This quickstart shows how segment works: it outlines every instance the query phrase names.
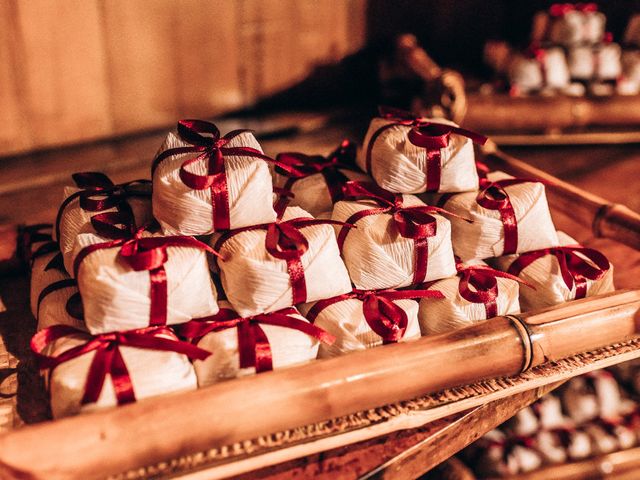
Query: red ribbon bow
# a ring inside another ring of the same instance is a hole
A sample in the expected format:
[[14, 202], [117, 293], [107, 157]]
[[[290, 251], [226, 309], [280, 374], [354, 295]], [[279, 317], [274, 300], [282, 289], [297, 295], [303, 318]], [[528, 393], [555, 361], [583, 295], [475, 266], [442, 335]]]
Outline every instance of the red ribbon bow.
[[[86, 256], [98, 250], [107, 248], [120, 247], [119, 256], [130, 265], [134, 271], [149, 271], [150, 281], [150, 320], [149, 325], [154, 326], [167, 324], [167, 305], [168, 297], [166, 272], [164, 266], [168, 258], [167, 247], [177, 247], [194, 248], [218, 255], [212, 248], [192, 237], [185, 236], [141, 237], [145, 229], [141, 228], [136, 231], [130, 239], [124, 230], [121, 237], [109, 241], [87, 246], [80, 251], [74, 262], [74, 275], [77, 279], [81, 263]], [[98, 219], [108, 225], [110, 219], [118, 219], [117, 212], [101, 214]], [[101, 228], [97, 222], [93, 225]]]
[[150, 327], [120, 332], [108, 333], [90, 337], [86, 342], [54, 356], [46, 355], [42, 353], [49, 344], [60, 338], [85, 333], [73, 327], [64, 325], [56, 325], [42, 330], [34, 335], [31, 341], [31, 348], [39, 362], [40, 369], [52, 369], [65, 362], [95, 350], [95, 354], [89, 369], [81, 404], [96, 403], [100, 397], [107, 375], [110, 376], [119, 405], [136, 401], [134, 389], [128, 369], [120, 350], [120, 346], [173, 352], [185, 355], [191, 359], [205, 360], [211, 353], [192, 344], [178, 340], [169, 328], [163, 327]]
[[575, 4], [569, 3], [559, 3], [551, 5], [549, 9], [549, 12], [552, 17], [560, 17], [565, 15], [568, 13], [573, 11], [586, 13], [598, 11], [598, 7], [596, 3], [589, 2], [591, 3], [579, 3]]
[[[458, 290], [461, 296], [466, 300], [473, 303], [480, 303], [484, 304], [487, 319], [492, 318], [498, 315], [497, 303], [497, 299], [499, 292], [497, 278], [504, 278], [516, 281], [533, 289], [533, 286], [514, 275], [496, 270], [486, 265], [467, 265], [457, 262], [456, 266], [460, 280], [458, 286]], [[469, 286], [473, 286], [474, 290], [470, 290]]]
[[370, 175], [372, 171], [372, 152], [375, 141], [383, 132], [397, 125], [412, 127], [407, 136], [408, 140], [414, 145], [426, 149], [426, 191], [439, 191], [442, 167], [441, 162], [441, 148], [448, 146], [451, 134], [461, 135], [470, 139], [476, 144], [483, 145], [487, 142], [487, 137], [463, 128], [447, 124], [433, 122], [425, 118], [403, 110], [384, 106], [379, 106], [379, 116], [393, 122], [381, 127], [372, 134], [366, 149], [366, 170]]
[[[441, 208], [427, 205], [404, 206], [402, 195], [392, 193], [385, 190], [372, 183], [350, 181], [345, 184], [344, 193], [345, 198], [350, 200], [371, 199], [381, 207], [357, 211], [346, 220], [347, 225], [354, 225], [359, 220], [367, 216], [386, 213], [391, 214], [395, 225], [402, 237], [414, 239], [414, 271], [413, 280], [414, 284], [424, 281], [427, 273], [428, 263], [428, 238], [437, 235], [437, 219], [431, 214], [438, 213], [451, 215], [469, 221]], [[343, 227], [338, 234], [338, 246], [342, 249], [349, 230]]]
[[292, 304], [298, 304], [307, 302], [307, 292], [304, 268], [302, 262], [302, 257], [309, 247], [308, 241], [300, 229], [305, 227], [328, 224], [350, 227], [347, 223], [332, 220], [305, 218], [300, 217], [285, 221], [278, 220], [277, 222], [244, 227], [226, 232], [217, 239], [214, 249], [218, 252], [225, 241], [242, 232], [256, 230], [266, 230], [265, 248], [269, 254], [276, 258], [286, 261], [288, 274], [290, 278], [292, 291]]
[[60, 240], [60, 225], [65, 208], [78, 197], [80, 208], [89, 212], [101, 212], [115, 207], [126, 223], [135, 224], [133, 212], [127, 200], [133, 197], [151, 197], [151, 191], [149, 187], [151, 182], [147, 180], [136, 180], [115, 185], [105, 174], [98, 172], [79, 172], [72, 175], [74, 181], [81, 190], [73, 193], [63, 201], [58, 211], [55, 224], [56, 238]]
[[440, 291], [420, 290], [395, 290], [391, 289], [366, 291], [354, 289], [352, 292], [319, 301], [307, 312], [307, 319], [313, 323], [322, 310], [338, 302], [350, 299], [357, 299], [363, 302], [363, 313], [365, 320], [371, 329], [382, 338], [384, 344], [399, 342], [404, 336], [408, 323], [408, 318], [405, 311], [401, 307], [394, 303], [394, 300], [424, 298], [445, 298]]
[[339, 170], [359, 171], [355, 165], [356, 149], [356, 144], [348, 140], [343, 140], [339, 147], [325, 157], [318, 155], [313, 156], [295, 152], [285, 152], [277, 155], [276, 160], [282, 164], [288, 165], [291, 169], [290, 171], [282, 170], [279, 166], [275, 169], [281, 174], [289, 177], [283, 188], [285, 190], [290, 190], [297, 180], [316, 174], [322, 174], [328, 187], [332, 202], [335, 203], [343, 198], [343, 186], [349, 179]]
[[576, 290], [575, 299], [584, 298], [587, 292], [587, 280], [597, 280], [603, 277], [609, 269], [609, 261], [602, 253], [596, 250], [578, 245], [553, 247], [524, 253], [518, 256], [508, 268], [508, 274], [519, 275], [522, 270], [538, 259], [548, 255], [554, 255], [558, 261], [562, 278], [568, 289], [572, 290], [575, 283]]
[[299, 331], [326, 344], [332, 344], [336, 338], [323, 330], [292, 315], [298, 314], [297, 310], [290, 307], [273, 312], [260, 314], [247, 318], [243, 318], [230, 308], [221, 308], [217, 314], [206, 317], [194, 319], [185, 324], [179, 325], [177, 329], [181, 335], [198, 343], [202, 337], [211, 332], [216, 332], [232, 328], [237, 328], [240, 368], [246, 368], [255, 367], [257, 373], [273, 370], [272, 350], [267, 337], [260, 325], [267, 325], [278, 326]]
[[[168, 157], [178, 155], [190, 153], [199, 153], [195, 157], [185, 160], [180, 167], [179, 175], [183, 183], [190, 188], [198, 190], [210, 189], [213, 212], [213, 224], [216, 231], [230, 229], [230, 213], [229, 196], [225, 166], [225, 157], [236, 156], [252, 157], [274, 163], [287, 171], [291, 170], [289, 166], [280, 164], [256, 149], [246, 146], [230, 147], [226, 145], [236, 137], [251, 130], [233, 130], [222, 137], [218, 128], [215, 124], [200, 120], [180, 120], [177, 125], [177, 132], [181, 139], [191, 145], [189, 146], [172, 148], [160, 153], [154, 160], [152, 167], [152, 176], [160, 163]], [[189, 165], [203, 161], [207, 161], [207, 173], [203, 175], [196, 174], [188, 170]]]

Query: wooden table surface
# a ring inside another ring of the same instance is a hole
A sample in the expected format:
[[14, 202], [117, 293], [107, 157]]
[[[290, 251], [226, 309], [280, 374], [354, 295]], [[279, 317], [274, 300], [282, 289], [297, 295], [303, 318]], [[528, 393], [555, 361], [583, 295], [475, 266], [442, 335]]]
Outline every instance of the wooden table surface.
[[[553, 388], [549, 386], [485, 405], [413, 430], [396, 432], [390, 435], [268, 468], [245, 476], [245, 478], [376, 478], [399, 479], [418, 477]], [[159, 132], [131, 138], [17, 157], [0, 159], [0, 223], [32, 223], [52, 221], [62, 196], [62, 189], [71, 173], [84, 170], [99, 170], [108, 173], [115, 182], [149, 177], [151, 161], [165, 133]], [[508, 152], [563, 179], [612, 201], [624, 204], [640, 212], [640, 149], [637, 145], [591, 146], [510, 148]], [[250, 125], [257, 130], [291, 132], [292, 119], [297, 126], [306, 125], [305, 132], [287, 136], [272, 135], [261, 139], [265, 152], [271, 156], [281, 151], [302, 151], [308, 153], [327, 153], [344, 137], [361, 140], [366, 124], [358, 122], [349, 123], [349, 128], [327, 125], [327, 117], [313, 115], [286, 116], [254, 122]], [[8, 352], [27, 365], [30, 361], [26, 340], [33, 329], [33, 320], [28, 310], [25, 278], [16, 276], [0, 278], [0, 298], [6, 307], [0, 315], [0, 331]], [[630, 262], [634, 270], [640, 271], [640, 254], [621, 246], [611, 262]], [[24, 408], [24, 422], [40, 420], [47, 412]], [[638, 284], [637, 280], [630, 278], [616, 278], [619, 288]], [[226, 121], [221, 126], [223, 131], [238, 127], [237, 122]], [[2, 395], [0, 401], [6, 403], [11, 395]], [[597, 245], [600, 240], [592, 240], [590, 244]], [[325, 127], [316, 130], [313, 125]]]

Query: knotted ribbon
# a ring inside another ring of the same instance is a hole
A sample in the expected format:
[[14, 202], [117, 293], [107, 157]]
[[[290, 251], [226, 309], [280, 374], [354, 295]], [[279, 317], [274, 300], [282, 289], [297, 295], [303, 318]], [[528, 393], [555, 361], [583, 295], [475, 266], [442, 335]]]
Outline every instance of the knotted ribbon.
[[[213, 224], [216, 231], [230, 230], [230, 209], [227, 176], [225, 166], [225, 157], [238, 156], [250, 157], [267, 161], [273, 163], [294, 176], [297, 172], [289, 166], [281, 163], [265, 155], [261, 151], [247, 146], [229, 147], [228, 143], [238, 136], [251, 130], [234, 130], [221, 137], [218, 127], [212, 123], [201, 120], [192, 120], [188, 119], [179, 121], [177, 125], [177, 131], [180, 138], [190, 145], [168, 149], [160, 153], [154, 160], [152, 167], [152, 175], [161, 162], [172, 156], [193, 153], [198, 154], [186, 160], [180, 166], [179, 175], [182, 182], [191, 189], [200, 190], [210, 189], [212, 206]], [[192, 165], [200, 162], [206, 162], [207, 168], [207, 174], [201, 175], [191, 172], [188, 168]]]
[[396, 126], [404, 126], [411, 127], [407, 135], [409, 142], [426, 150], [426, 190], [432, 192], [438, 191], [440, 186], [442, 165], [441, 160], [441, 149], [448, 146], [451, 134], [455, 134], [470, 138], [475, 144], [484, 145], [488, 138], [472, 131], [448, 124], [433, 122], [425, 118], [403, 110], [384, 106], [380, 106], [379, 111], [379, 116], [392, 122], [377, 129], [371, 136], [367, 146], [365, 158], [366, 164], [366, 170], [370, 175], [372, 171], [372, 153], [375, 141], [385, 131]]
[[132, 209], [128, 203], [129, 199], [135, 197], [150, 198], [151, 192], [149, 187], [151, 182], [147, 180], [135, 180], [115, 185], [105, 174], [98, 172], [81, 172], [71, 175], [77, 187], [81, 189], [67, 197], [62, 203], [58, 211], [55, 223], [56, 239], [60, 240], [60, 225], [65, 208], [78, 197], [80, 208], [88, 212], [102, 212], [114, 208], [130, 223], [134, 224], [135, 220]]
[[214, 247], [214, 251], [219, 251], [225, 242], [241, 232], [259, 230], [266, 230], [265, 248], [269, 254], [278, 259], [285, 260], [288, 274], [290, 278], [292, 291], [292, 304], [298, 304], [307, 302], [307, 292], [304, 268], [302, 262], [302, 257], [309, 247], [308, 241], [300, 229], [317, 225], [339, 225], [345, 228], [352, 226], [346, 223], [332, 220], [318, 219], [300, 217], [285, 221], [279, 220], [273, 223], [262, 224], [244, 227], [223, 233], [217, 240]]
[[260, 325], [272, 325], [299, 331], [326, 344], [332, 344], [336, 338], [322, 329], [293, 316], [299, 313], [295, 308], [290, 307], [273, 312], [260, 314], [245, 318], [240, 317], [235, 311], [229, 308], [221, 308], [217, 314], [201, 318], [197, 318], [176, 328], [180, 335], [191, 340], [196, 344], [208, 333], [221, 331], [231, 328], [237, 328], [239, 359], [240, 368], [248, 368], [255, 367], [257, 373], [273, 370], [273, 357], [271, 347], [267, 337]]
[[74, 327], [63, 325], [56, 325], [42, 330], [34, 335], [31, 341], [31, 348], [39, 363], [40, 368], [51, 370], [61, 364], [93, 351], [95, 355], [91, 363], [88, 373], [81, 404], [96, 403], [100, 397], [107, 375], [111, 377], [118, 405], [134, 402], [136, 398], [130, 374], [120, 350], [121, 346], [180, 353], [193, 360], [205, 360], [211, 353], [190, 343], [178, 340], [168, 327], [150, 327], [120, 332], [108, 333], [89, 337], [86, 342], [56, 355], [46, 355], [42, 353], [49, 344], [61, 338], [76, 335], [87, 335]]
[[366, 322], [373, 331], [382, 338], [384, 344], [399, 342], [404, 336], [408, 323], [407, 313], [401, 307], [394, 303], [395, 300], [424, 298], [445, 298], [440, 291], [430, 290], [395, 290], [391, 289], [379, 290], [359, 290], [355, 289], [351, 292], [319, 301], [310, 309], [306, 316], [309, 321], [313, 323], [322, 310], [336, 303], [350, 299], [357, 299], [362, 301], [363, 314]]
[[[465, 265], [460, 262], [456, 262], [457, 275], [460, 279], [458, 286], [458, 290], [462, 298], [472, 303], [481, 303], [484, 305], [487, 319], [492, 318], [498, 315], [497, 300], [499, 292], [497, 278], [504, 278], [516, 281], [529, 287], [534, 288], [533, 286], [516, 276], [509, 273], [499, 271], [485, 265]], [[471, 285], [474, 289], [469, 288]]]
[[[414, 269], [413, 280], [414, 284], [424, 281], [428, 268], [428, 238], [437, 235], [437, 220], [432, 214], [437, 213], [451, 215], [460, 219], [469, 220], [437, 207], [426, 205], [404, 206], [402, 195], [389, 192], [372, 183], [349, 181], [344, 185], [344, 195], [346, 199], [353, 200], [367, 199], [376, 202], [380, 207], [357, 211], [346, 220], [347, 225], [355, 225], [358, 220], [371, 215], [384, 214], [390, 214], [397, 229], [402, 237], [409, 238], [414, 241]], [[349, 230], [343, 227], [338, 234], [338, 245], [342, 251]]]
[[100, 233], [106, 228], [111, 229], [113, 233], [119, 233], [118, 237], [106, 242], [90, 245], [81, 249], [74, 262], [74, 275], [77, 279], [81, 262], [90, 254], [98, 250], [109, 248], [120, 247], [119, 256], [135, 271], [148, 271], [150, 278], [150, 319], [149, 326], [166, 325], [168, 296], [166, 271], [164, 265], [168, 259], [168, 247], [175, 247], [194, 248], [218, 255], [212, 248], [192, 237], [184, 236], [142, 237], [145, 228], [137, 229], [131, 236], [131, 225], [117, 226], [122, 219], [118, 212], [108, 212], [92, 217], [92, 223], [95, 229]]
[[572, 291], [574, 284], [576, 289], [575, 299], [584, 298], [587, 292], [587, 280], [595, 281], [603, 277], [608, 270], [610, 265], [608, 260], [600, 251], [578, 245], [552, 247], [524, 253], [517, 257], [507, 270], [509, 274], [518, 276], [525, 268], [544, 256], [553, 255], [558, 261], [562, 278], [568, 289]]
[[324, 178], [333, 203], [343, 199], [343, 186], [349, 179], [341, 170], [359, 171], [355, 164], [356, 153], [357, 149], [356, 144], [348, 140], [343, 140], [339, 147], [325, 157], [320, 155], [307, 155], [302, 153], [286, 152], [278, 154], [276, 160], [291, 167], [296, 173], [286, 172], [279, 167], [275, 168], [278, 173], [289, 177], [282, 189], [290, 191], [297, 180], [316, 174], [321, 174]]

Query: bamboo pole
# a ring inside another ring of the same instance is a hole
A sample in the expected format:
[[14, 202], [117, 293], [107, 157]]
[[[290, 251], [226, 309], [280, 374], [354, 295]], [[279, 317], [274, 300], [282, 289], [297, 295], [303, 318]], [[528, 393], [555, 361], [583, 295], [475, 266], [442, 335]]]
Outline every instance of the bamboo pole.
[[635, 338], [636, 328], [634, 317], [640, 305], [640, 290], [620, 292], [582, 300], [518, 318], [497, 317], [464, 329], [401, 344], [389, 345], [344, 356], [221, 383], [204, 389], [146, 400], [122, 407], [31, 426], [0, 436], [0, 477], [11, 479], [91, 479], [130, 470], [193, 452], [226, 445], [258, 436], [325, 420], [488, 378], [513, 375], [545, 361]]
[[608, 238], [625, 244], [640, 251], [640, 215], [623, 205], [610, 202], [596, 195], [592, 194], [559, 179], [520, 160], [506, 154], [497, 148], [494, 143], [489, 142], [483, 151], [485, 161], [492, 167], [506, 172], [516, 176], [535, 178], [548, 182], [547, 190], [550, 204], [554, 210], [558, 210], [579, 222], [584, 226], [593, 230], [593, 234], [597, 237]]

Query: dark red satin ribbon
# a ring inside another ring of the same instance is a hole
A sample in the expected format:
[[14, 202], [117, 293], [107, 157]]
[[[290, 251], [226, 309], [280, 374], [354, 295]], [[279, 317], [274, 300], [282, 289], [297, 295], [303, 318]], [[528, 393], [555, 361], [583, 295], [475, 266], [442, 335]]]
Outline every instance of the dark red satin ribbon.
[[178, 340], [170, 329], [163, 327], [150, 327], [89, 337], [86, 342], [54, 356], [46, 355], [42, 353], [49, 344], [63, 337], [78, 335], [86, 336], [85, 333], [71, 326], [55, 325], [36, 333], [31, 340], [31, 348], [37, 359], [41, 369], [52, 369], [65, 362], [95, 350], [95, 354], [89, 369], [81, 404], [96, 403], [100, 397], [107, 375], [111, 377], [118, 404], [124, 404], [136, 401], [134, 389], [128, 369], [120, 350], [120, 346], [179, 353], [193, 360], [205, 360], [211, 353], [190, 343]]
[[[514, 275], [496, 270], [488, 266], [482, 265], [465, 265], [461, 263], [457, 263], [456, 267], [458, 272], [459, 281], [458, 290], [462, 298], [472, 303], [481, 303], [485, 306], [486, 319], [492, 318], [498, 315], [497, 300], [499, 293], [497, 278], [504, 278], [516, 281], [533, 289], [533, 286]], [[471, 285], [475, 290], [470, 289]]]
[[598, 7], [596, 3], [589, 2], [591, 3], [578, 3], [574, 4], [570, 3], [562, 3], [552, 4], [549, 9], [549, 12], [552, 17], [560, 17], [565, 15], [570, 12], [575, 11], [587, 13], [592, 12], [598, 11]]
[[408, 140], [413, 144], [426, 150], [426, 190], [432, 192], [439, 191], [442, 167], [441, 162], [441, 148], [448, 146], [451, 133], [470, 138], [475, 144], [484, 145], [488, 138], [475, 132], [455, 126], [430, 121], [425, 118], [403, 110], [384, 106], [380, 106], [379, 111], [379, 116], [393, 122], [381, 127], [372, 134], [366, 149], [366, 171], [371, 174], [372, 153], [374, 144], [378, 137], [387, 130], [398, 125], [411, 127], [407, 136]]
[[306, 315], [307, 319], [313, 323], [322, 310], [336, 303], [350, 299], [362, 300], [364, 317], [371, 330], [382, 338], [384, 344], [399, 342], [404, 336], [408, 323], [408, 319], [406, 313], [401, 307], [394, 303], [395, 300], [425, 298], [445, 298], [440, 291], [420, 290], [395, 290], [391, 289], [366, 291], [355, 289], [351, 292], [316, 302]]
[[[295, 173], [288, 165], [281, 164], [256, 149], [244, 146], [234, 147], [226, 146], [229, 142], [239, 135], [250, 130], [233, 130], [222, 137], [217, 126], [212, 123], [201, 120], [186, 119], [178, 121], [177, 128], [178, 136], [191, 146], [171, 148], [160, 153], [154, 160], [152, 167], [152, 176], [159, 164], [164, 160], [172, 156], [193, 153], [197, 155], [184, 161], [180, 167], [179, 176], [183, 183], [190, 188], [197, 190], [210, 189], [213, 215], [213, 226], [216, 231], [230, 230], [230, 212], [229, 197], [225, 164], [225, 157], [236, 156], [245, 156], [264, 160], [275, 164], [285, 170]], [[188, 167], [200, 161], [207, 161], [207, 172], [204, 176], [189, 171]]]
[[98, 172], [81, 172], [71, 175], [77, 187], [81, 189], [67, 197], [62, 203], [58, 211], [55, 223], [56, 239], [60, 240], [60, 225], [65, 208], [75, 199], [79, 199], [79, 207], [88, 212], [102, 212], [114, 208], [126, 219], [127, 223], [135, 224], [135, 219], [128, 200], [134, 197], [151, 197], [151, 191], [148, 187], [151, 182], [147, 180], [136, 180], [115, 185], [105, 174]]
[[269, 254], [276, 258], [286, 261], [287, 269], [290, 279], [292, 291], [292, 304], [296, 305], [307, 302], [307, 292], [304, 268], [302, 262], [302, 257], [309, 247], [307, 239], [300, 230], [301, 228], [318, 225], [339, 225], [344, 228], [351, 227], [347, 223], [331, 220], [307, 218], [302, 217], [284, 221], [278, 221], [273, 223], [263, 224], [245, 227], [226, 232], [220, 236], [216, 242], [214, 249], [219, 252], [224, 242], [241, 232], [256, 230], [266, 230], [265, 248]]
[[[376, 202], [380, 207], [357, 211], [346, 220], [347, 225], [354, 225], [361, 219], [370, 215], [385, 214], [391, 214], [395, 225], [400, 235], [406, 238], [411, 238], [414, 242], [414, 273], [412, 283], [416, 284], [424, 281], [428, 268], [428, 238], [437, 235], [437, 219], [431, 215], [435, 213], [446, 214], [462, 218], [441, 208], [427, 205], [419, 206], [404, 206], [402, 195], [389, 192], [372, 183], [349, 181], [344, 186], [344, 195], [346, 199], [354, 200], [367, 199]], [[338, 234], [338, 244], [341, 251], [349, 230], [343, 227]]]
[[[39, 312], [41, 304], [47, 296], [57, 291], [67, 288], [77, 288], [77, 283], [75, 279], [67, 278], [52, 283], [46, 286], [40, 293], [37, 300], [36, 313], [36, 318], [39, 319]], [[80, 297], [79, 293], [76, 292], [68, 298], [66, 305], [66, 310], [68, 314], [78, 320], [82, 320], [84, 319]]]
[[272, 350], [267, 337], [260, 325], [267, 325], [278, 326], [299, 331], [326, 344], [332, 344], [336, 338], [322, 329], [293, 316], [299, 312], [293, 308], [286, 308], [274, 312], [261, 314], [246, 318], [242, 318], [234, 310], [227, 308], [221, 308], [217, 314], [206, 317], [194, 319], [187, 323], [179, 325], [176, 329], [181, 336], [192, 340], [197, 344], [203, 336], [211, 332], [216, 332], [232, 328], [237, 328], [240, 363], [240, 368], [246, 368], [255, 367], [257, 373], [273, 370]]
[[597, 280], [603, 277], [608, 270], [610, 265], [608, 260], [600, 251], [578, 245], [554, 247], [523, 253], [517, 257], [507, 270], [509, 274], [518, 275], [528, 266], [538, 259], [548, 255], [555, 256], [559, 264], [561, 276], [568, 289], [572, 290], [575, 283], [576, 290], [575, 299], [584, 298], [587, 292], [587, 280]]
[[[142, 237], [143, 229], [138, 229], [131, 238], [124, 236], [109, 241], [87, 246], [80, 251], [74, 262], [74, 275], [77, 279], [81, 263], [86, 256], [98, 250], [107, 248], [120, 247], [119, 255], [134, 271], [148, 271], [150, 278], [150, 320], [149, 325], [154, 326], [167, 324], [167, 305], [168, 297], [166, 272], [164, 266], [168, 258], [167, 247], [177, 247], [194, 248], [218, 255], [212, 248], [192, 237], [184, 236]], [[117, 215], [117, 212], [102, 214], [105, 219], [112, 213]]]
[[356, 152], [356, 144], [348, 140], [343, 140], [339, 147], [325, 157], [318, 155], [307, 155], [302, 153], [290, 152], [281, 153], [276, 156], [276, 160], [291, 167], [297, 174], [290, 173], [276, 166], [276, 171], [282, 175], [289, 177], [283, 189], [290, 190], [297, 180], [316, 174], [323, 174], [333, 204], [343, 198], [343, 185], [350, 179], [339, 170], [359, 171], [355, 164]]

